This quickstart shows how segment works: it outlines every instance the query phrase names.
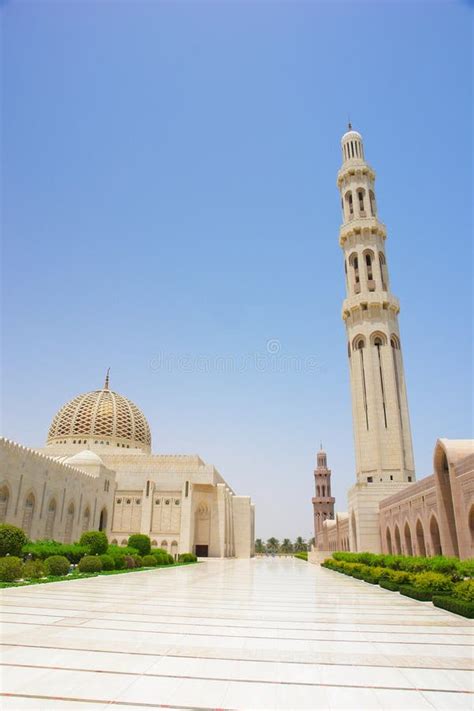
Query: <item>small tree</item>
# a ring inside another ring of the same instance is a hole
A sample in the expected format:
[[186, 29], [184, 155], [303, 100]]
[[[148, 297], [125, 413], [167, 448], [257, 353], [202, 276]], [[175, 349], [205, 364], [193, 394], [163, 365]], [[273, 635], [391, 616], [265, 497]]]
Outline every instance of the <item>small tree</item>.
[[128, 542], [128, 546], [135, 548], [142, 557], [150, 554], [151, 548], [151, 543], [150, 539], [147, 535], [143, 534], [134, 534], [129, 537]]
[[22, 529], [10, 524], [0, 524], [0, 557], [6, 556], [7, 554], [11, 556], [18, 556], [21, 554], [23, 546], [27, 543], [27, 537]]
[[294, 546], [294, 551], [296, 552], [300, 552], [307, 551], [307, 545], [303, 538], [300, 535], [296, 540]]
[[293, 550], [293, 545], [290, 540], [291, 539], [285, 538], [282, 543], [280, 547], [280, 551], [283, 553], [291, 553]]
[[272, 553], [270, 554], [275, 554], [278, 552], [279, 546], [279, 540], [274, 537], [272, 537], [267, 540], [266, 548], [267, 552]]
[[99, 555], [107, 552], [108, 544], [108, 540], [106, 534], [101, 531], [89, 531], [82, 534], [80, 540], [80, 545], [88, 547], [91, 555]]
[[259, 538], [255, 540], [255, 551], [257, 554], [261, 554], [265, 553], [265, 545], [262, 540], [262, 539]]

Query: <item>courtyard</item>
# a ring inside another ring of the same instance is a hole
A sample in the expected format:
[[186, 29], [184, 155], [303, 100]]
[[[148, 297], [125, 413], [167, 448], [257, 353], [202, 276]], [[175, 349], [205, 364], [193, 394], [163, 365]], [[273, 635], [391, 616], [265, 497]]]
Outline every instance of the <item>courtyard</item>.
[[451, 613], [292, 558], [268, 558], [248, 560], [207, 560], [197, 565], [2, 590], [2, 709], [101, 709], [111, 705], [128, 709], [163, 708], [186, 709], [472, 709], [472, 623]]

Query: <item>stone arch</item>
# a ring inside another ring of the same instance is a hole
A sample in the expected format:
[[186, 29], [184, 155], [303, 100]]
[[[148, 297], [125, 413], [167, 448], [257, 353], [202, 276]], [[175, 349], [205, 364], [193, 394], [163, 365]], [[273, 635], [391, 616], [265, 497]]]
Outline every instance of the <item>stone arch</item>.
[[430, 521], [430, 528], [431, 548], [434, 555], [442, 555], [442, 547], [441, 543], [440, 532], [438, 522], [434, 514], [433, 514]]
[[0, 488], [0, 523], [5, 523], [10, 499], [10, 487], [5, 481]]
[[107, 509], [104, 505], [100, 513], [99, 522], [99, 531], [105, 531], [107, 527], [108, 515]]
[[474, 551], [474, 504], [472, 504], [470, 509], [468, 518], [468, 522], [470, 534], [471, 552]]
[[392, 542], [392, 538], [390, 529], [387, 525], [386, 532], [386, 542], [387, 550], [390, 555], [393, 553]]
[[90, 530], [90, 520], [91, 516], [90, 511], [90, 507], [87, 505], [84, 511], [82, 521], [82, 532], [85, 532]]
[[366, 342], [365, 337], [361, 334], [357, 334], [354, 338], [352, 342], [352, 346], [353, 350], [360, 350], [364, 348], [365, 348]]
[[160, 547], [167, 552], [168, 552], [168, 544], [167, 540], [163, 540]]
[[366, 210], [366, 191], [364, 187], [358, 187], [356, 190], [357, 199], [357, 203], [359, 216], [365, 216], [367, 211]]
[[118, 543], [117, 539], [113, 539], [111, 542], [111, 545], [118, 545]]
[[419, 556], [426, 556], [426, 548], [424, 532], [422, 523], [420, 519], [418, 519], [416, 525], [415, 531], [418, 551]]
[[23, 508], [22, 523], [21, 527], [28, 537], [30, 535], [35, 508], [36, 504], [36, 498], [34, 492], [30, 491], [25, 498]]
[[151, 542], [151, 546], [153, 547], [157, 547], [157, 540], [152, 540]]
[[171, 546], [170, 551], [171, 555], [176, 556], [178, 552], [178, 544], [176, 540], [174, 540], [171, 542]]
[[405, 551], [406, 555], [413, 556], [413, 548], [411, 532], [410, 527], [408, 521], [405, 521], [404, 532]]
[[398, 555], [402, 554], [401, 553], [401, 542], [400, 531], [397, 523], [395, 526], [394, 534], [395, 546], [395, 553]]
[[351, 520], [352, 538], [354, 545], [354, 552], [357, 552], [358, 548], [357, 541], [357, 527], [356, 523], [355, 512], [353, 511], [351, 516]]
[[123, 546], [127, 546], [128, 542], [128, 539], [122, 539], [121, 544]]
[[72, 535], [74, 520], [75, 508], [75, 504], [71, 501], [68, 506], [66, 516], [64, 539], [65, 543], [72, 543]]
[[381, 345], [383, 346], [387, 345], [387, 336], [381, 331], [375, 331], [371, 333], [370, 338], [371, 345]]
[[442, 442], [438, 441], [435, 448], [434, 457], [434, 470], [439, 507], [438, 512], [440, 522], [443, 529], [443, 537], [447, 554], [453, 554], [459, 558], [459, 550], [456, 527], [456, 519], [451, 481], [451, 474], [446, 449]]
[[48, 540], [52, 540], [54, 537], [54, 527], [57, 510], [57, 503], [55, 497], [52, 497], [49, 502], [47, 509], [45, 527], [45, 538]]

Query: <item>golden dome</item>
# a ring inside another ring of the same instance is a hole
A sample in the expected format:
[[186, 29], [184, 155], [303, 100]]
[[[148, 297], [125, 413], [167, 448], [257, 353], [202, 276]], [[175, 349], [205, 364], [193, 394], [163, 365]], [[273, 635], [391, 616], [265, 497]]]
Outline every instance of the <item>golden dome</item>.
[[104, 388], [77, 396], [61, 408], [54, 417], [48, 432], [47, 444], [75, 443], [102, 444], [116, 447], [135, 448], [150, 450], [151, 444], [151, 437], [149, 425], [144, 415], [135, 404], [123, 396], [108, 389], [108, 374]]

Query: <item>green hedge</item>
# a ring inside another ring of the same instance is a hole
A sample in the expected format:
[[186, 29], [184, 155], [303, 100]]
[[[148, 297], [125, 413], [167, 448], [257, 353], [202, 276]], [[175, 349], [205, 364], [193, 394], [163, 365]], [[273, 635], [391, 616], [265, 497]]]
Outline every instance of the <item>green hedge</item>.
[[197, 556], [192, 553], [183, 553], [179, 555], [179, 561], [185, 563], [197, 562]]
[[435, 606], [446, 610], [470, 619], [474, 619], [474, 603], [452, 597], [453, 596], [444, 596], [434, 595], [432, 601]]
[[308, 559], [308, 554], [306, 551], [302, 551], [302, 552], [295, 553], [294, 556], [296, 558], [307, 561]]
[[400, 586], [396, 583], [389, 580], [387, 580], [383, 579], [379, 581], [379, 586], [385, 589], [398, 592]]
[[474, 559], [470, 559], [462, 561], [453, 557], [438, 556], [430, 557], [375, 554], [364, 552], [359, 553], [341, 552], [335, 552], [332, 557], [338, 561], [349, 563], [359, 563], [370, 566], [376, 566], [414, 573], [430, 572], [448, 575], [454, 580], [459, 580], [465, 577], [474, 577]]
[[35, 543], [29, 543], [23, 546], [22, 550], [23, 556], [30, 556], [34, 559], [45, 560], [49, 557], [54, 556], [63, 556], [67, 558], [70, 563], [77, 564], [81, 558], [89, 553], [89, 547], [76, 544], [64, 544], [54, 541], [38, 541]]
[[433, 595], [430, 591], [417, 588], [409, 586], [402, 585], [399, 590], [402, 595], [421, 601], [431, 601]]

